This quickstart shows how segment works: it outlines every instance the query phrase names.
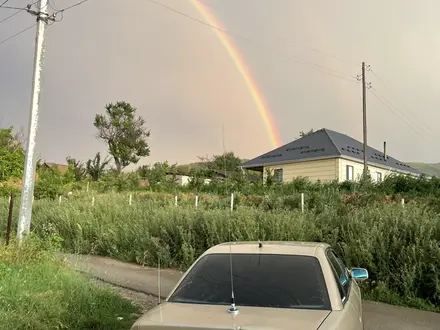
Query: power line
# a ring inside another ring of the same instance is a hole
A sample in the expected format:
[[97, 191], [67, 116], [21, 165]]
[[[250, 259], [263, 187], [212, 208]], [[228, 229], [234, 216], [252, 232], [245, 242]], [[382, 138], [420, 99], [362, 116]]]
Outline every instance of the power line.
[[[405, 103], [401, 101], [401, 100], [391, 89], [381, 78], [379, 78], [377, 74], [372, 70], [370, 70], [372, 73], [385, 87], [400, 103]], [[426, 125], [423, 122], [411, 109], [407, 108], [406, 108], [414, 117], [420, 121], [420, 125], [424, 127], [423, 128], [431, 134], [433, 133], [431, 129]]]
[[83, 0], [81, 1], [80, 1], [77, 3], [67, 7], [57, 11], [62, 12], [63, 12], [75, 7], [79, 6], [83, 4], [88, 1], [90, 0]]
[[33, 25], [26, 28], [5, 39], [1, 41], [0, 40], [0, 45], [1, 45], [14, 38], [18, 36], [27, 31], [36, 26], [36, 23], [33, 24]]
[[0, 25], [1, 24], [11, 18], [18, 14], [25, 9], [21, 9], [19, 10], [3, 19], [3, 20], [0, 21]]
[[[342, 58], [338, 56], [334, 55], [322, 50], [315, 47], [310, 47], [297, 41], [298, 40], [293, 40], [292, 38], [278, 34], [281, 38], [282, 39], [289, 41], [290, 43], [299, 45], [306, 49], [325, 55], [334, 59], [335, 60], [346, 63], [347, 64], [358, 67], [360, 64]], [[230, 16], [230, 14], [223, 10], [219, 10], [219, 9], [207, 3], [203, 0], [194, 0], [199, 2], [208, 7], [212, 8], [217, 11], [222, 12]], [[260, 23], [258, 24], [253, 24], [254, 27], [260, 26], [262, 24]]]
[[22, 8], [18, 7], [8, 6], [2, 6], [4, 5], [0, 6], [1, 9], [8, 9], [19, 10]]
[[69, 6], [62, 9], [56, 9], [48, 0], [48, 6], [52, 8], [55, 12], [53, 15], [54, 15], [55, 19], [58, 14], [61, 14], [61, 18], [59, 20], [55, 20], [55, 22], [61, 22], [64, 18], [64, 12], [73, 8], [81, 5], [85, 3], [90, 0], [81, 0], [83, 1], [79, 1], [79, 2]]
[[[4, 20], [0, 20], [0, 24], [1, 24], [18, 14], [29, 9], [34, 5], [40, 1], [38, 0], [36, 1], [35, 1], [26, 7], [20, 8], [15, 8], [17, 11], [3, 19]], [[6, 8], [0, 6], [0, 9]]]
[[5, 0], [1, 5], [0, 3], [0, 7], [2, 7], [10, 0]]
[[198, 19], [174, 8], [166, 5], [155, 0], [147, 0], [168, 10], [204, 25], [234, 37], [236, 38], [274, 53], [283, 58], [289, 60], [302, 64], [308, 65], [324, 73], [349, 81], [353, 82], [358, 83], [355, 77], [348, 76], [343, 73], [337, 71], [320, 65], [297, 57], [292, 55], [287, 55], [275, 49], [266, 46], [249, 38], [234, 34], [226, 30], [213, 25], [206, 22]]
[[[404, 123], [415, 132], [421, 136], [429, 141], [431, 141], [432, 140], [428, 137], [424, 135], [423, 130], [420, 130], [420, 128], [415, 128], [414, 122], [403, 113], [400, 109], [395, 106], [393, 106], [391, 102], [386, 99], [383, 95], [379, 93], [376, 89], [372, 88], [371, 93], [395, 115]], [[403, 120], [402, 117], [407, 119], [407, 121]], [[400, 114], [401, 116], [398, 115]]]

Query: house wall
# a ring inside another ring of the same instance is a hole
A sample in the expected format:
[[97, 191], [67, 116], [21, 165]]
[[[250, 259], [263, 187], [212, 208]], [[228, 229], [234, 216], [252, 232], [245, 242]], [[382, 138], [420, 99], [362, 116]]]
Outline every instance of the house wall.
[[[176, 175], [175, 178], [175, 183], [178, 185], [184, 186], [188, 185], [191, 179], [191, 177], [190, 176], [182, 175]], [[204, 184], [208, 184], [212, 181], [209, 179], [205, 179], [204, 182]], [[167, 175], [167, 179], [172, 180], [172, 175]]]
[[318, 179], [322, 181], [331, 181], [337, 179], [339, 174], [338, 159], [336, 158], [330, 158], [332, 159], [315, 160], [291, 163], [290, 164], [274, 165], [264, 167], [263, 178], [266, 179], [266, 172], [269, 168], [272, 172], [277, 169], [283, 169], [283, 182], [289, 182], [298, 177], [307, 177], [311, 181], [317, 181]]
[[[363, 171], [363, 162], [358, 162], [341, 158], [337, 160], [339, 171], [338, 175], [338, 179], [341, 183], [346, 180], [346, 166], [348, 165], [353, 166], [353, 180], [358, 180], [361, 178]], [[370, 173], [373, 182], [377, 182], [377, 173], [382, 173], [382, 181], [388, 175], [396, 173], [400, 173], [394, 169], [383, 169], [385, 168], [369, 165], [368, 164], [368, 169]]]

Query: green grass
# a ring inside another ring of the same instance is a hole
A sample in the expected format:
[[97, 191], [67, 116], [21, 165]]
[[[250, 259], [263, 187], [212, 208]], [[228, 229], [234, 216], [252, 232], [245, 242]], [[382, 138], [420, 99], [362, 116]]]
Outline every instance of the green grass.
[[115, 294], [109, 288], [92, 283], [88, 279], [65, 266], [50, 253], [44, 250], [44, 246], [29, 239], [30, 241], [20, 247], [14, 243], [8, 247], [0, 246], [0, 309], [1, 329], [16, 330], [30, 329], [34, 330], [59, 329], [81, 330], [92, 329], [129, 329], [134, 322], [139, 312], [138, 308]]
[[[134, 199], [132, 205], [128, 206], [128, 194], [113, 194], [96, 197], [94, 206], [91, 205], [91, 196], [65, 201], [60, 205], [55, 201], [42, 200], [34, 202], [33, 229], [40, 237], [62, 237], [65, 251], [84, 254], [91, 253], [156, 267], [159, 256], [164, 267], [184, 269], [209, 247], [229, 240], [229, 228], [232, 233], [232, 240], [280, 240], [323, 241], [332, 245], [349, 266], [365, 267], [369, 270], [371, 281], [363, 286], [365, 294], [376, 300], [430, 310], [440, 310], [440, 292], [440, 215], [435, 207], [421, 200], [414, 200], [402, 207], [399, 202], [389, 203], [378, 202], [375, 196], [367, 196], [351, 205], [342, 202], [341, 196], [331, 190], [306, 194], [306, 212], [299, 212], [299, 196], [263, 196], [254, 206], [242, 196], [238, 196], [237, 207], [231, 214], [229, 207], [229, 198], [203, 197], [196, 211], [192, 196], [180, 200], [176, 208], [173, 197], [153, 194]], [[6, 202], [0, 204], [0, 216], [6, 213]]]

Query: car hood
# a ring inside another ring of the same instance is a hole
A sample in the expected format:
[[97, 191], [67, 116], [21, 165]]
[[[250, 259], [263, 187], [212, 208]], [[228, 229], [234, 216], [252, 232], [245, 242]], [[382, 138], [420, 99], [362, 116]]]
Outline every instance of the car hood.
[[277, 330], [289, 330], [293, 329], [310, 330], [316, 330], [328, 315], [331, 311], [287, 309], [247, 307], [239, 307], [240, 314], [234, 317], [226, 311], [229, 306], [200, 305], [194, 304], [168, 303], [163, 303], [149, 311], [136, 322], [131, 329], [134, 330], [175, 330], [179, 329], [192, 330], [206, 330], [210, 329], [223, 330], [262, 330], [266, 329]]

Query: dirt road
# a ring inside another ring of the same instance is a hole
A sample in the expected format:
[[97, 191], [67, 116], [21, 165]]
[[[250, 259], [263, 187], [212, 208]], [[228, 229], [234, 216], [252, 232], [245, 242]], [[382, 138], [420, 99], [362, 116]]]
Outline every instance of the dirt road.
[[[151, 296], [159, 296], [157, 270], [155, 269], [147, 268], [132, 264], [125, 263], [111, 259], [97, 256], [86, 256], [63, 254], [58, 255], [63, 258], [77, 270], [108, 283], [135, 291], [145, 295], [144, 310], [153, 304], [154, 300]], [[425, 312], [413, 309], [393, 306], [385, 304], [366, 301], [363, 302], [364, 314], [365, 330], [440, 330], [440, 314], [436, 313]], [[161, 284], [160, 297], [165, 298], [173, 288], [182, 275], [182, 273], [174, 270], [161, 269]], [[142, 295], [136, 299], [142, 299]]]

